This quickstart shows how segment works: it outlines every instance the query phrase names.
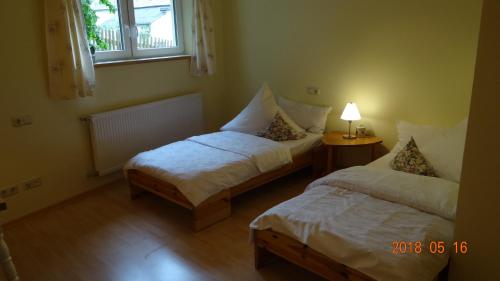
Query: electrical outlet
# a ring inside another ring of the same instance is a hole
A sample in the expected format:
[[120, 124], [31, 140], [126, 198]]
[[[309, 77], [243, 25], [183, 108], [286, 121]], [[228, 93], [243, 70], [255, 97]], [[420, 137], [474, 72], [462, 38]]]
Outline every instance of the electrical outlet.
[[33, 123], [33, 119], [31, 115], [24, 115], [15, 117], [14, 116], [11, 120], [13, 128], [14, 127], [18, 127], [30, 125]]
[[10, 197], [16, 195], [19, 191], [19, 189], [17, 185], [13, 185], [0, 190], [0, 197], [5, 198]]
[[313, 86], [309, 86], [308, 88], [307, 86], [307, 93], [310, 95], [319, 95], [320, 93], [320, 88], [318, 87]]
[[22, 183], [22, 186], [25, 191], [33, 189], [38, 187], [42, 185], [42, 181], [40, 177], [32, 179], [31, 179]]

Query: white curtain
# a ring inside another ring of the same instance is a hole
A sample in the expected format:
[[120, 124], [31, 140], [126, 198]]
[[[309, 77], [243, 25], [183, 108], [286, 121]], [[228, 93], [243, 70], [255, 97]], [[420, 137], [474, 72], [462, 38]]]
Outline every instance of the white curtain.
[[211, 0], [194, 0], [193, 19], [193, 54], [191, 60], [191, 73], [196, 76], [206, 76], [215, 74], [216, 70], [216, 60], [214, 36], [213, 15], [212, 13]]
[[45, 0], [45, 7], [46, 41], [48, 61], [49, 96], [54, 99], [73, 99], [80, 97], [91, 96], [95, 88], [95, 74], [86, 34], [85, 27], [80, 0]]

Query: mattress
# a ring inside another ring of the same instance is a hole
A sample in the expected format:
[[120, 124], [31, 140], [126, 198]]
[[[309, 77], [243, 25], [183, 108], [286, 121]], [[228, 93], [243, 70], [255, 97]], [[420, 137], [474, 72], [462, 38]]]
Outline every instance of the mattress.
[[279, 142], [289, 148], [290, 150], [291, 155], [294, 156], [304, 153], [308, 151], [319, 144], [323, 135], [322, 134], [306, 133], [307, 135], [306, 137], [298, 140], [295, 140], [285, 141]]

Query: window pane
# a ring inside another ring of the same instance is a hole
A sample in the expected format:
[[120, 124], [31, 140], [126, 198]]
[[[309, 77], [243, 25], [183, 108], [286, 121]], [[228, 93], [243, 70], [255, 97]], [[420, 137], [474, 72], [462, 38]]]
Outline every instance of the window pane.
[[137, 28], [137, 49], [144, 49], [167, 48], [177, 47], [177, 42], [175, 24], [175, 18], [173, 2], [172, 0], [134, 0], [135, 21]]
[[89, 41], [90, 45], [95, 47], [97, 51], [104, 51], [123, 50], [122, 30], [121, 29], [119, 10], [117, 0], [82, 0], [82, 3]]

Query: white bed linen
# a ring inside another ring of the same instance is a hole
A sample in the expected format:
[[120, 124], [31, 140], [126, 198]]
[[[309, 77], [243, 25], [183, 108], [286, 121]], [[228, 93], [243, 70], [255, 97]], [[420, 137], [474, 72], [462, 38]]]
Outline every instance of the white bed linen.
[[280, 143], [251, 135], [235, 132], [227, 131], [204, 135], [169, 144], [156, 149], [138, 154], [125, 165], [125, 170], [136, 169], [155, 177], [175, 185], [190, 202], [197, 206], [205, 200], [226, 188], [237, 185], [257, 175], [280, 167], [293, 161], [289, 149]]
[[247, 134], [229, 131], [226, 131], [191, 137], [186, 140], [194, 142], [216, 149], [239, 154], [251, 160], [257, 167], [262, 174], [284, 165], [292, 162], [292, 157], [289, 149], [271, 140]]
[[455, 219], [459, 185], [455, 182], [434, 177], [423, 176], [387, 169], [380, 169], [363, 166], [357, 166], [338, 171], [317, 180], [310, 184], [306, 189], [310, 189], [320, 185], [325, 185], [343, 188], [370, 195], [377, 198], [403, 204], [416, 209], [434, 214], [450, 220]]
[[320, 144], [321, 140], [323, 136], [322, 134], [308, 133], [306, 133], [306, 137], [301, 139], [285, 141], [279, 142], [289, 148], [292, 155], [293, 156], [295, 156], [304, 153], [308, 151], [314, 147]]
[[389, 153], [366, 165], [366, 166], [375, 168], [386, 169], [392, 169], [390, 165], [391, 161], [393, 160], [397, 153], [389, 152]]
[[[454, 225], [451, 221], [434, 214], [427, 213], [398, 202], [392, 202], [356, 191], [367, 189], [366, 187], [354, 187], [358, 182], [344, 184], [352, 174], [335, 176], [337, 172], [315, 182], [302, 194], [267, 211], [252, 222], [250, 228], [259, 230], [270, 229], [289, 236], [307, 245], [313, 249], [339, 262], [366, 274], [378, 280], [433, 280], [446, 264], [448, 259], [448, 254], [429, 254], [429, 241], [444, 241], [446, 245], [451, 246]], [[393, 255], [392, 250], [392, 241], [422, 241], [422, 254], [406, 254]], [[444, 179], [427, 183], [436, 188], [442, 188]], [[415, 175], [401, 173], [410, 183]], [[364, 182], [369, 183], [368, 177], [373, 177], [375, 181], [378, 176], [369, 173]], [[367, 168], [385, 173], [385, 169]], [[393, 178], [386, 183], [394, 184]], [[378, 187], [383, 186], [379, 181]], [[386, 187], [388, 191], [392, 187]]]

